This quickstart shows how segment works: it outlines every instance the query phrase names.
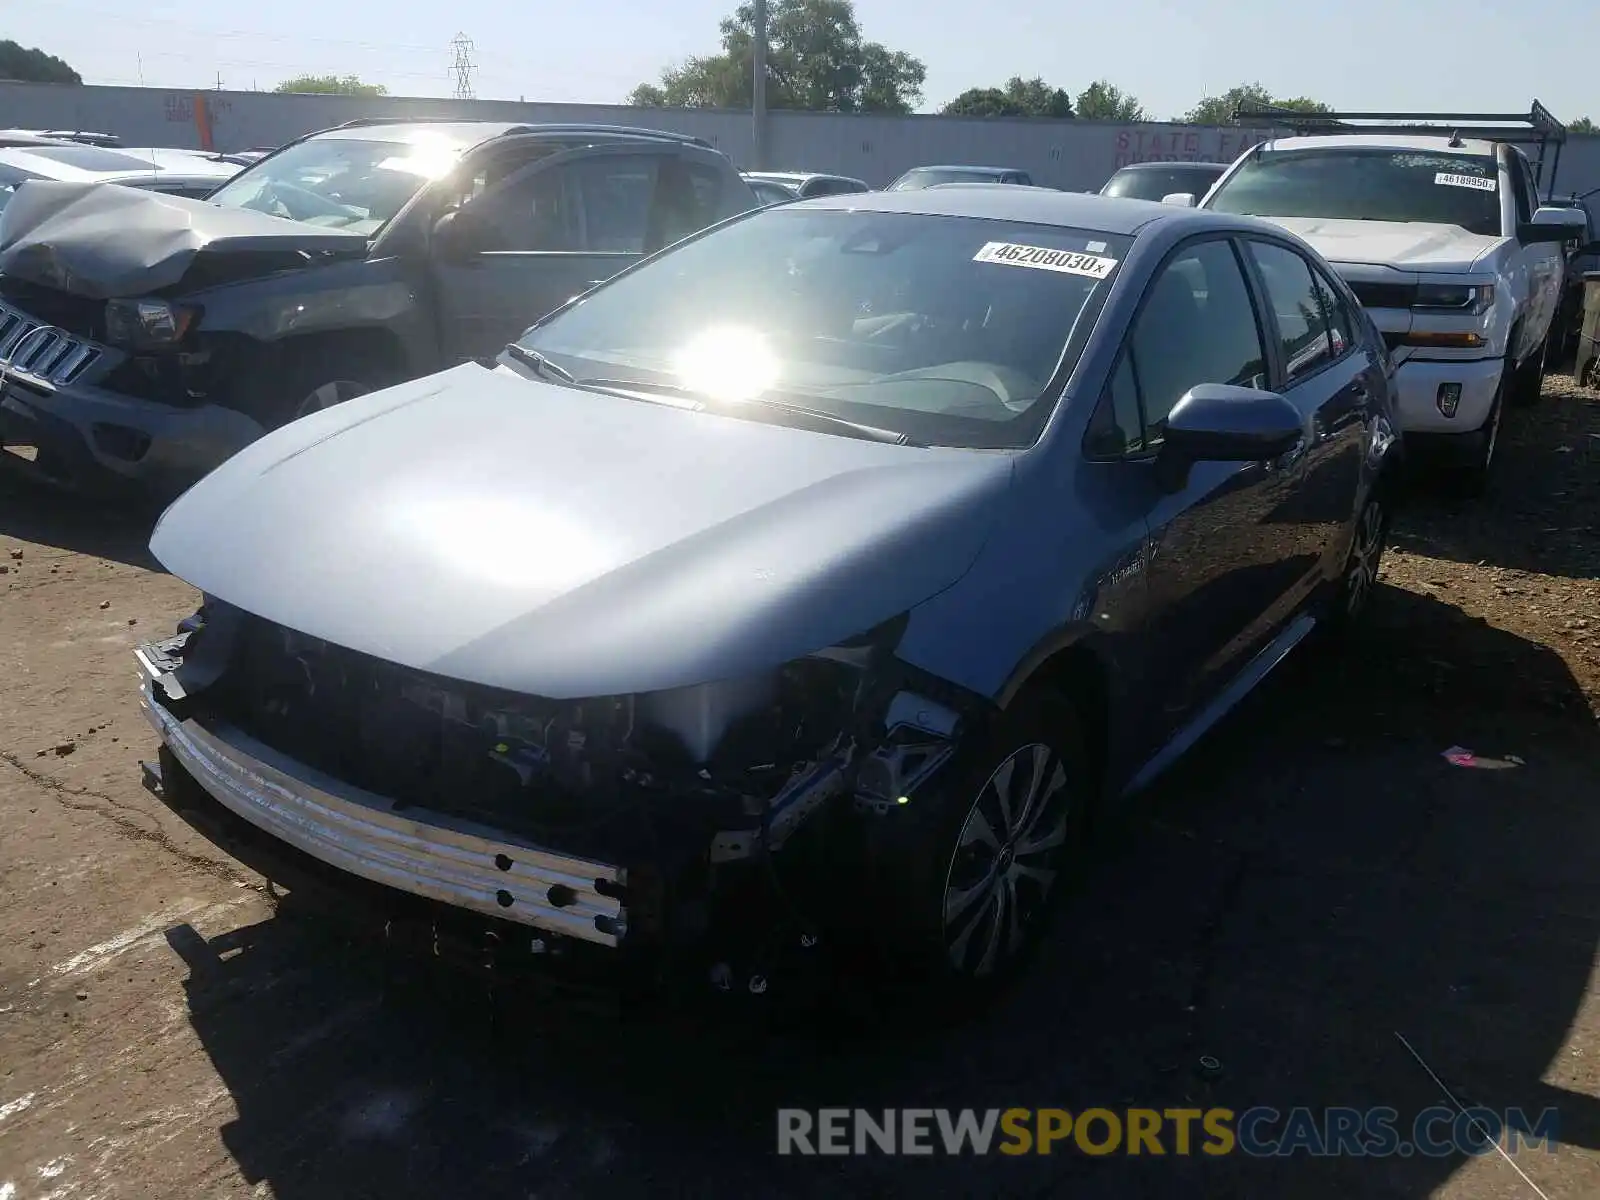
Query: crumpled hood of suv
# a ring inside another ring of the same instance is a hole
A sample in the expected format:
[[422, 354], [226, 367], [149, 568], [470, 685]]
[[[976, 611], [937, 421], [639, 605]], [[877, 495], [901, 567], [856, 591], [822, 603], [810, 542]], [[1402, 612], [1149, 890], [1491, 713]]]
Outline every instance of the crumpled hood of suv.
[[151, 295], [179, 283], [199, 253], [326, 252], [366, 253], [367, 239], [362, 234], [330, 229], [247, 210], [110, 183], [31, 180], [18, 189], [0, 216], [0, 273], [93, 299]]
[[171, 506], [156, 527], [150, 550], [174, 575], [238, 608], [315, 637], [415, 669], [553, 699], [632, 693], [738, 677], [853, 637], [952, 585], [969, 569], [998, 517], [1013, 465], [1005, 453], [895, 446], [533, 382], [504, 366], [492, 370], [469, 364], [306, 417], [257, 441], [207, 476]]
[[1458, 226], [1429, 223], [1274, 217], [1268, 219], [1303, 238], [1329, 261], [1390, 266], [1420, 272], [1468, 271], [1483, 254], [1495, 247], [1503, 239], [1469, 233]]

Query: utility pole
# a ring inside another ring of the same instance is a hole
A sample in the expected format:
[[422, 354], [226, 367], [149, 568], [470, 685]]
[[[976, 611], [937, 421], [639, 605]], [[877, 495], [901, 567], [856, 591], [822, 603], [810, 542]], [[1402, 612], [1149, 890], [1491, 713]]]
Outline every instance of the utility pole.
[[767, 118], [766, 97], [768, 34], [767, 0], [754, 0], [753, 85], [752, 115], [753, 119], [753, 169], [764, 170], [767, 164]]

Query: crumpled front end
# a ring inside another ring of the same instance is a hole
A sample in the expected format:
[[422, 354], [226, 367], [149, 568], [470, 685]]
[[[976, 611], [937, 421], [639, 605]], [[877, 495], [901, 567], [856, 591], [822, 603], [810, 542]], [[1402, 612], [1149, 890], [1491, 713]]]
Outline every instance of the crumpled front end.
[[868, 829], [893, 811], [949, 760], [964, 721], [982, 718], [979, 703], [947, 695], [933, 700], [892, 653], [899, 622], [751, 678], [641, 695], [554, 701], [443, 679], [310, 638], [212, 600], [176, 637], [139, 648], [144, 705], [169, 758], [215, 802], [268, 838], [342, 874], [486, 919], [499, 931], [520, 929], [533, 952], [557, 957], [606, 947], [628, 961], [704, 969], [721, 985], [760, 978], [775, 938], [814, 944], [821, 930], [870, 924]]

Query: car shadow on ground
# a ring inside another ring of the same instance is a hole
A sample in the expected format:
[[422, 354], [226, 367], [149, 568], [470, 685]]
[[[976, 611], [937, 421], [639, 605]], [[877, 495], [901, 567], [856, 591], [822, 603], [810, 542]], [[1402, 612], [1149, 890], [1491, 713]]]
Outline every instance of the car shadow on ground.
[[1459, 563], [1479, 563], [1577, 579], [1600, 578], [1600, 526], [1594, 523], [1600, 511], [1600, 395], [1580, 392], [1552, 377], [1538, 408], [1506, 413], [1489, 494], [1478, 500], [1451, 498], [1430, 474], [1421, 473], [1410, 490], [1406, 527], [1393, 539], [1398, 549]]
[[9, 475], [0, 464], [0, 540], [13, 539], [50, 546], [155, 571], [163, 570], [148, 551], [148, 540], [161, 508], [153, 502], [131, 501], [115, 504], [67, 495]]
[[[335, 936], [287, 903], [273, 919], [206, 942], [183, 926], [168, 939], [189, 964], [189, 1017], [237, 1108], [220, 1135], [248, 1181], [267, 1181], [278, 1200], [374, 1196], [891, 1195], [916, 1188], [943, 1195], [1428, 1195], [1464, 1165], [1464, 1153], [1384, 1159], [1175, 1155], [1093, 1157], [1065, 1142], [1050, 1156], [801, 1158], [775, 1154], [778, 1107], [988, 1108], [1389, 1106], [1407, 1136], [1414, 1116], [1445, 1102], [1429, 1068], [1467, 1105], [1557, 1111], [1560, 1144], [1600, 1150], [1600, 1101], [1570, 1088], [1564, 1046], [1583, 1002], [1600, 936], [1600, 812], [1591, 800], [1600, 758], [1592, 723], [1571, 717], [1574, 683], [1555, 654], [1427, 598], [1385, 587], [1357, 644], [1303, 651], [1155, 790], [1111, 823], [1093, 871], [1028, 976], [987, 1014], [950, 1027], [921, 1023], [918, 996], [862, 1013], [855, 1025], [765, 1031], [758, 1022], [583, 1019], [464, 974], [423, 970]], [[1523, 761], [1503, 771], [1452, 766], [1440, 753], [1454, 745]], [[1525, 1148], [1517, 1162], [1536, 1181], [1567, 1161]]]

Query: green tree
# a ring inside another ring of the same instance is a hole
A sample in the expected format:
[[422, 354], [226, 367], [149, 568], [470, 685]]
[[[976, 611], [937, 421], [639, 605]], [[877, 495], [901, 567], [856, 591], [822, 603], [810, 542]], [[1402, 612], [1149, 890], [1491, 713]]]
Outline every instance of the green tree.
[[1093, 82], [1079, 94], [1075, 102], [1077, 115], [1082, 119], [1133, 123], [1146, 121], [1150, 119], [1142, 105], [1133, 94], [1124, 92], [1104, 79]]
[[24, 47], [12, 40], [0, 40], [0, 79], [34, 82], [77, 85], [82, 83], [81, 76], [63, 60], [35, 48]]
[[[927, 69], [919, 59], [863, 38], [852, 0], [774, 0], [768, 10], [767, 107], [816, 111], [910, 113], [920, 102]], [[629, 105], [665, 107], [748, 107], [753, 101], [754, 7], [743, 3], [720, 23], [721, 53], [692, 58], [663, 72], [659, 83], [638, 85], [627, 98]]]
[[965, 91], [944, 105], [940, 111], [947, 115], [990, 117], [1007, 116], [1069, 118], [1074, 115], [1070, 95], [1060, 88], [1052, 88], [1041, 78], [1026, 79], [1015, 75], [1001, 88], [973, 88]]
[[1219, 96], [1207, 96], [1181, 118], [1184, 123], [1203, 125], [1221, 125], [1232, 124], [1235, 111], [1241, 106], [1272, 106], [1307, 113], [1320, 113], [1333, 111], [1328, 105], [1305, 97], [1275, 98], [1260, 82], [1252, 82], [1233, 87]]
[[1567, 127], [1570, 132], [1584, 134], [1600, 134], [1600, 128], [1590, 117], [1584, 116], [1570, 123]]
[[282, 81], [273, 90], [278, 93], [304, 93], [375, 97], [388, 95], [386, 85], [365, 83], [354, 75], [313, 75], [307, 74]]

